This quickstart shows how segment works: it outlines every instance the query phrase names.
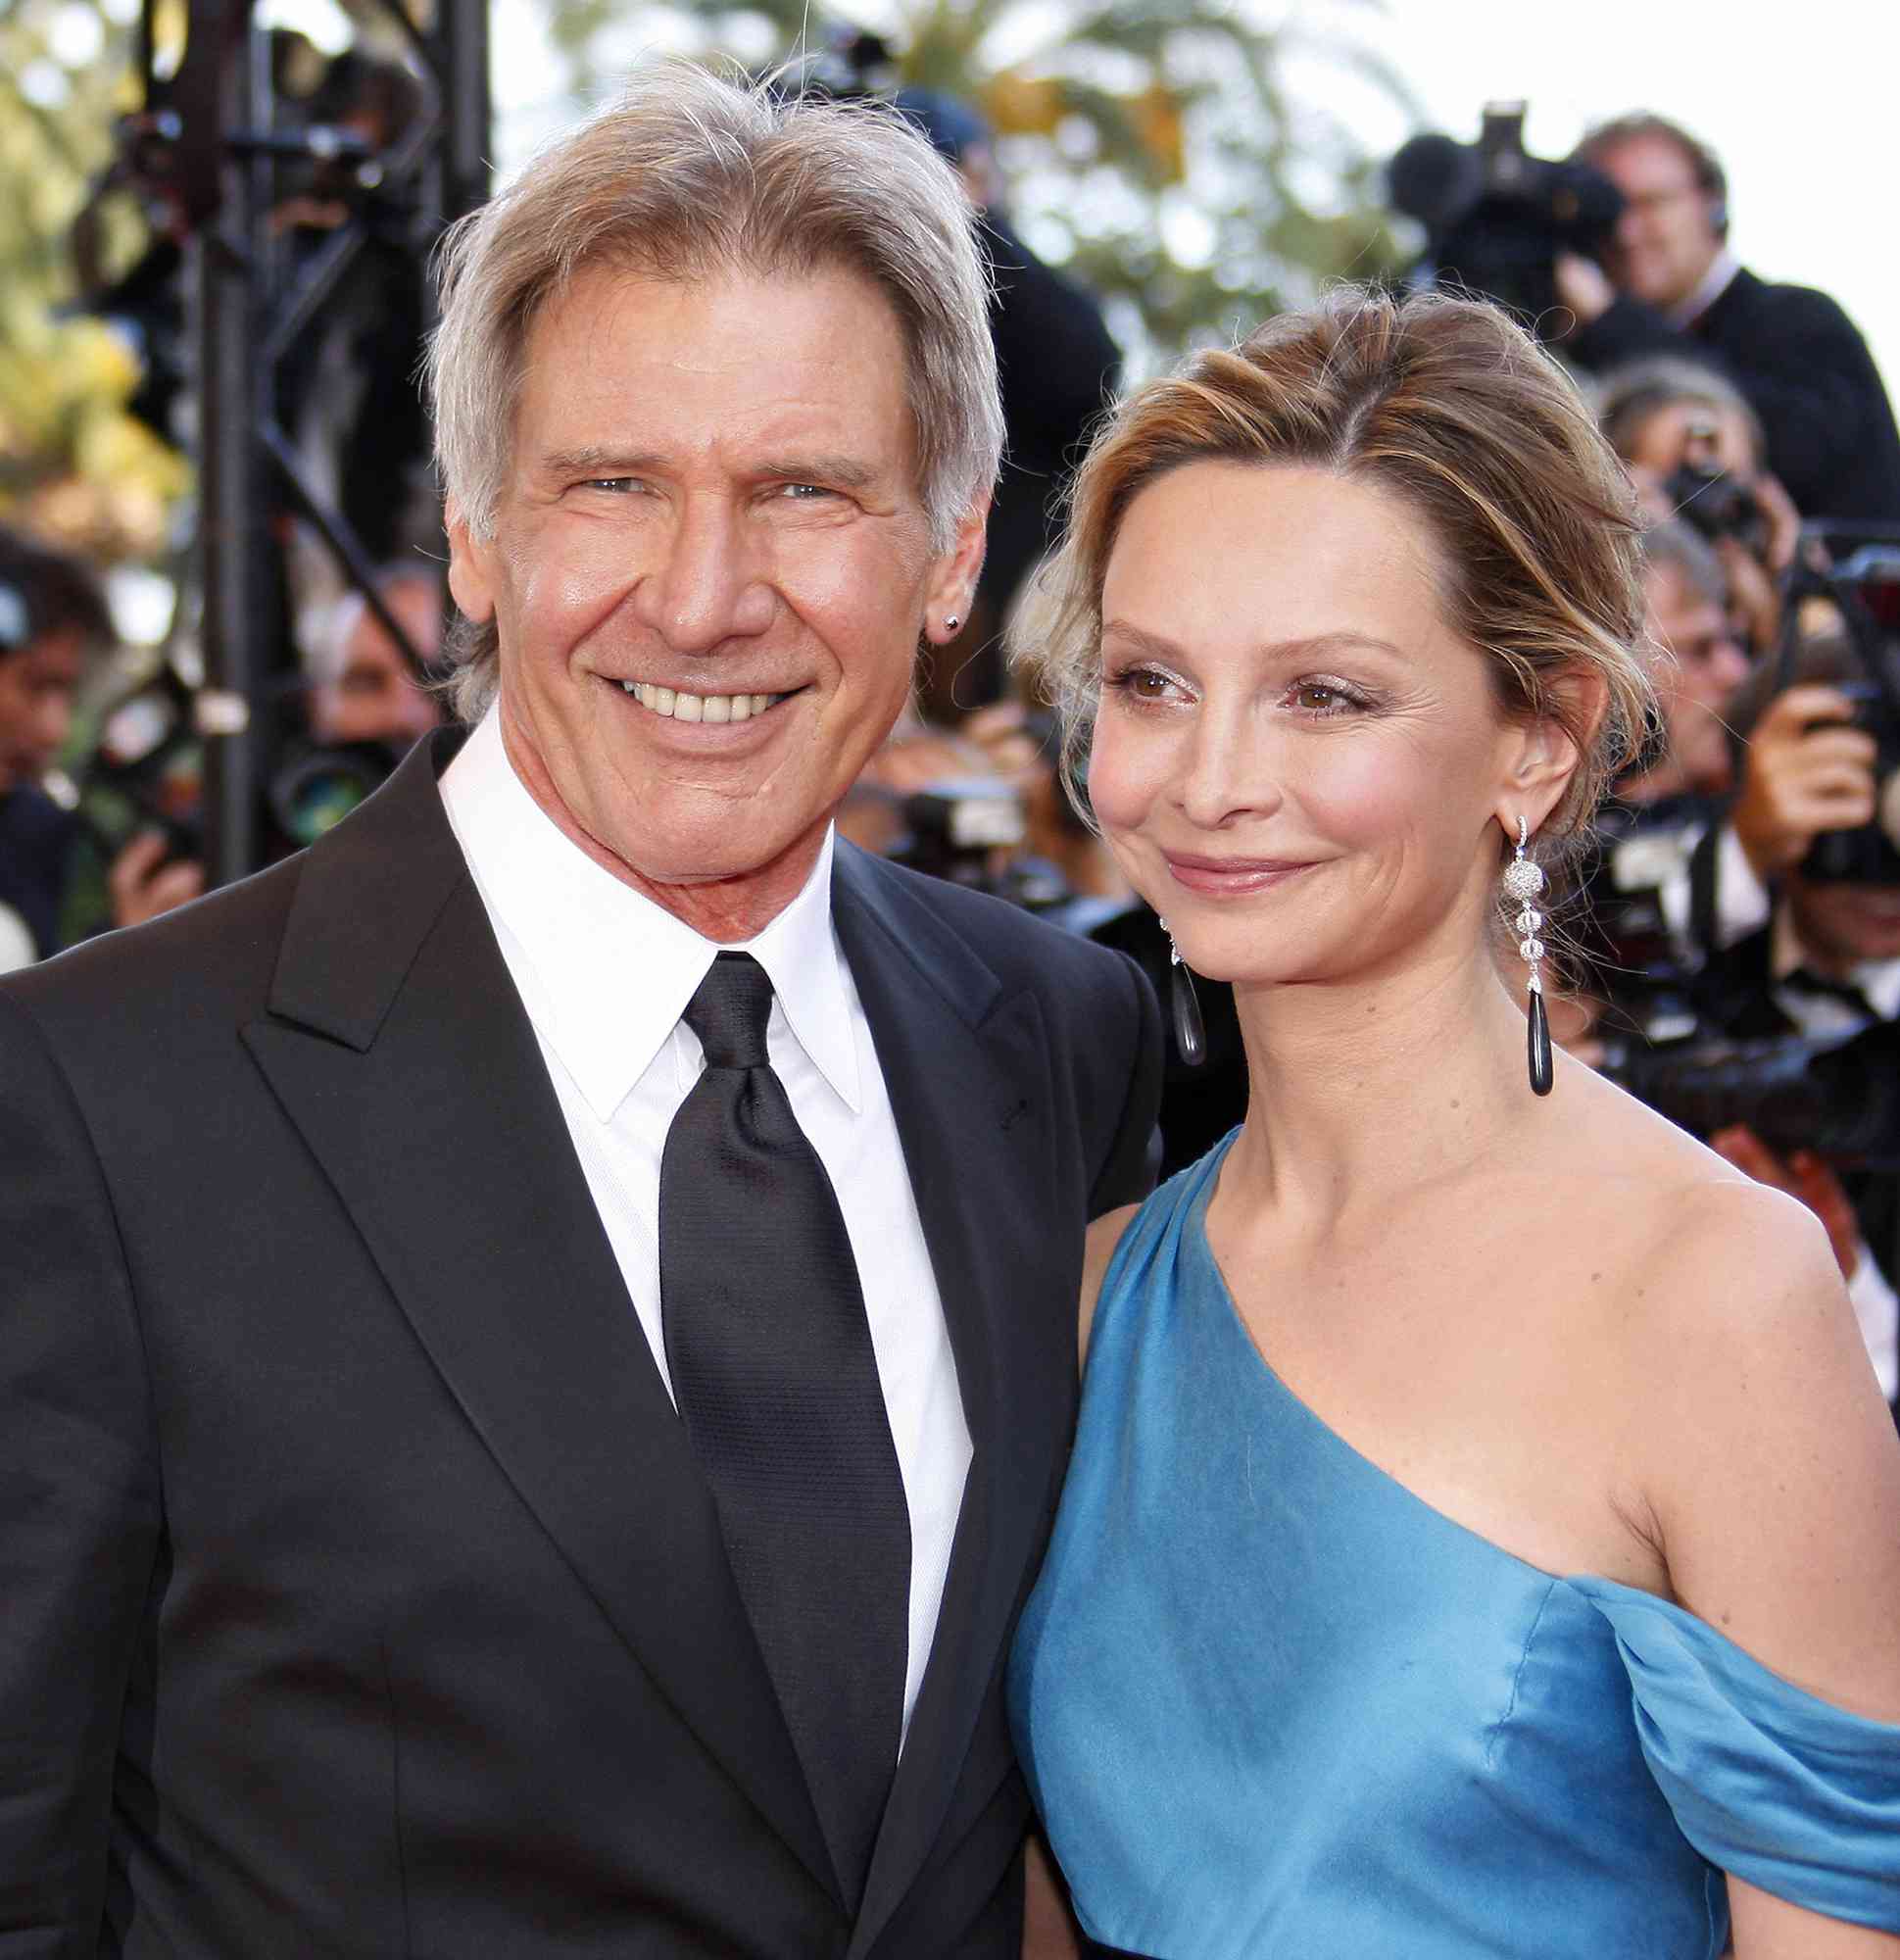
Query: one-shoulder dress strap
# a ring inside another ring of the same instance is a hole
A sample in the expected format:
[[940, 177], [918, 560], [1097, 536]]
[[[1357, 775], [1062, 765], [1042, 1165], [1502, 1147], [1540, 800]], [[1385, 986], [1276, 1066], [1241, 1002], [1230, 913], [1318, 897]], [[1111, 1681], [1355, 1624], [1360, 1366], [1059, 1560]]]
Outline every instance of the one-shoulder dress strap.
[[1794, 1904], [1842, 1921], [1900, 1933], [1900, 1726], [1851, 1714], [1783, 1680], [1695, 1615], [1671, 1602], [1610, 1581], [1581, 1577], [1567, 1582], [1608, 1620], [1632, 1686], [1641, 1748], [1684, 1837], [1714, 1865]]
[[1204, 1154], [1163, 1182], [1140, 1206], [1120, 1236], [1103, 1275], [1091, 1327], [1090, 1362], [1102, 1348], [1121, 1345], [1132, 1335], [1145, 1298], [1153, 1297], [1153, 1280], [1172, 1273], [1179, 1255], [1182, 1231], [1208, 1196], [1226, 1154], [1239, 1133], [1238, 1126]]

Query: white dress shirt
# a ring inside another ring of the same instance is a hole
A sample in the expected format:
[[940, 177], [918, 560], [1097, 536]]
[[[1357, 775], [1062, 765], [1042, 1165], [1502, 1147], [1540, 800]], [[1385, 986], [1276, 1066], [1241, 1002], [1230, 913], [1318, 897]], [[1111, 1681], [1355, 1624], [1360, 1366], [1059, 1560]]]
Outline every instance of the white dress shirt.
[[1682, 300], [1664, 311], [1664, 317], [1673, 327], [1681, 330], [1691, 326], [1727, 290], [1741, 270], [1738, 260], [1725, 247], [1717, 255], [1694, 290]]
[[904, 1717], [906, 1731], [933, 1639], [971, 1450], [944, 1312], [870, 1029], [831, 923], [831, 835], [802, 892], [754, 941], [723, 949], [608, 872], [565, 837], [530, 797], [509, 761], [493, 709], [441, 777], [444, 805], [536, 1035], [583, 1172], [661, 1378], [670, 1393], [658, 1284], [658, 1174], [667, 1130], [704, 1065], [700, 1042], [680, 1018], [719, 950], [747, 951], [766, 969], [775, 993], [767, 1032], [769, 1059], [837, 1194], [859, 1275], [880, 1380], [907, 1499], [912, 1544]]
[[[1692, 924], [1692, 858], [1705, 833], [1706, 823], [1694, 818], [1659, 829], [1637, 828], [1617, 842], [1611, 852], [1611, 881], [1619, 892], [1654, 891], [1675, 947], [1686, 955], [1696, 952]], [[1755, 872], [1731, 824], [1725, 823], [1717, 839], [1715, 950], [1725, 950], [1768, 923], [1773, 908], [1769, 891]]]

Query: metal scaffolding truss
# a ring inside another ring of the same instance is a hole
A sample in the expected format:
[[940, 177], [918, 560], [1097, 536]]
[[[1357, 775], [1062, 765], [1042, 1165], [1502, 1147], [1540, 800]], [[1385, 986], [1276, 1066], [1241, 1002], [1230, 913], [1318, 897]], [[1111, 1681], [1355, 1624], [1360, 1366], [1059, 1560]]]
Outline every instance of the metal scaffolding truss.
[[196, 708], [206, 760], [205, 825], [211, 882], [224, 883], [257, 867], [262, 743], [260, 637], [275, 618], [276, 570], [268, 514], [287, 508], [309, 523], [380, 621], [419, 667], [417, 652], [376, 589], [375, 568], [341, 510], [315, 485], [278, 416], [279, 380], [286, 358], [322, 320], [370, 238], [358, 207], [313, 252], [294, 260], [272, 234], [271, 214], [287, 160], [340, 167], [386, 214], [394, 209], [419, 262], [445, 227], [487, 197], [489, 111], [485, 0], [418, 0], [432, 10], [421, 22], [399, 0], [363, 0], [358, 12], [386, 25], [419, 86], [423, 111], [375, 153], [344, 130], [308, 126], [282, 114], [274, 96], [270, 34], [252, 21], [250, 0], [189, 0], [185, 51], [169, 73], [160, 73], [157, 17], [164, 0], [144, 0], [137, 49], [147, 96], [132, 138], [143, 146], [140, 174], [163, 189], [184, 229], [200, 504], [198, 560], [205, 680]]

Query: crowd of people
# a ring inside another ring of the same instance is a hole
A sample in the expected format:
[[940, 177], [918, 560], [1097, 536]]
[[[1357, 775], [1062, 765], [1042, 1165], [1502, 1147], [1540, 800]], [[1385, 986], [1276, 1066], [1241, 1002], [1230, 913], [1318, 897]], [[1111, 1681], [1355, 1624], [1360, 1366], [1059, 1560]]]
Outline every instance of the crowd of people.
[[271, 867], [200, 905], [189, 713], [139, 751], [101, 583], [71, 556], [0, 530], [0, 1218], [10, 1247], [0, 1306], [0, 1925], [79, 1952], [609, 1951], [899, 1956], [1645, 1953], [1672, 1960], [1890, 1952], [1900, 1936], [1900, 435], [1864, 342], [1831, 300], [1741, 268], [1714, 151], [1660, 116], [1620, 117], [1579, 148], [1623, 200], [1604, 253], [1552, 266], [1566, 317], [1544, 345], [1481, 298], [1347, 288], [1127, 395], [1099, 309], [1011, 228], [983, 121], [949, 96], [804, 106], [671, 65], [648, 74], [451, 235], [428, 368], [448, 566], [406, 561], [304, 612], [259, 820]]

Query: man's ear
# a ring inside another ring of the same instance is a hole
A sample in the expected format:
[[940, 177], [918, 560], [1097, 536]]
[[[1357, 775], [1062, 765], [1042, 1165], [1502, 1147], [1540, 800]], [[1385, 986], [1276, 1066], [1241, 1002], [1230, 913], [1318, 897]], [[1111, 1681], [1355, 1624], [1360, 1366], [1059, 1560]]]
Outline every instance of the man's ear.
[[450, 547], [449, 589], [459, 611], [470, 621], [478, 624], [492, 617], [495, 610], [495, 585], [492, 561], [492, 545], [474, 540], [459, 505], [452, 498], [445, 506], [444, 521]]
[[[961, 516], [951, 548], [937, 558], [926, 585], [925, 633], [934, 640], [949, 641], [969, 617], [985, 554], [990, 494], [986, 489]], [[953, 615], [959, 622], [959, 627], [948, 627], [945, 621]]]

